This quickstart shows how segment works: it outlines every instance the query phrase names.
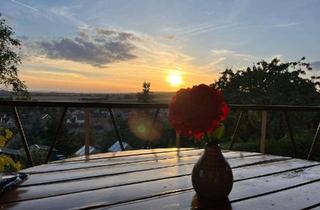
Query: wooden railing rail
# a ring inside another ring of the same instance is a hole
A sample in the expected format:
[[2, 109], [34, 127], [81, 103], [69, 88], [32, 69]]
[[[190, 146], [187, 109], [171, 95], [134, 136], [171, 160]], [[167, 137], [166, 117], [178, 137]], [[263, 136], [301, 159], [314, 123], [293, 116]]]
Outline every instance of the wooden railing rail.
[[[0, 106], [8, 106], [12, 108], [17, 127], [19, 131], [27, 157], [30, 165], [33, 166], [33, 162], [25, 133], [18, 112], [17, 107], [62, 107], [63, 111], [54, 137], [46, 158], [46, 162], [49, 161], [54, 147], [58, 139], [64, 120], [68, 108], [85, 108], [85, 155], [89, 155], [90, 137], [90, 108], [102, 108], [107, 109], [110, 115], [121, 149], [124, 150], [124, 148], [122, 140], [112, 109], [155, 109], [156, 111], [153, 119], [152, 127], [156, 120], [159, 113], [160, 109], [168, 109], [169, 105], [166, 103], [113, 103], [91, 102], [59, 102], [37, 101], [0, 101]], [[254, 105], [246, 104], [248, 105], [230, 104], [229, 106], [231, 110], [240, 112], [234, 131], [231, 137], [231, 141], [229, 149], [232, 149], [242, 120], [243, 120], [243, 114], [247, 111], [259, 111], [262, 113], [260, 147], [260, 152], [266, 153], [267, 147], [266, 135], [267, 129], [267, 113], [273, 111], [278, 111], [283, 113], [291, 143], [292, 143], [294, 154], [296, 154], [296, 145], [294, 140], [291, 126], [289, 122], [287, 112], [320, 112], [320, 106], [306, 106], [284, 105]], [[313, 156], [320, 137], [320, 122], [315, 134], [307, 158], [311, 159]], [[179, 135], [177, 135], [177, 139], [179, 139]], [[153, 128], [151, 127], [150, 134]]]

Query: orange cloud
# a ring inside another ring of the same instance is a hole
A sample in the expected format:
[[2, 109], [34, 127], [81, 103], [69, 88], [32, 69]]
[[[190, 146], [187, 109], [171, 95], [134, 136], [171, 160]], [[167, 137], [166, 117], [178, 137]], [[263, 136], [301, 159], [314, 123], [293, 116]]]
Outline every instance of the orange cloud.
[[[90, 63], [77, 62], [69, 60], [48, 58], [40, 55], [34, 55], [25, 60], [21, 68], [21, 76], [26, 82], [30, 90], [70, 91], [81, 92], [136, 92], [140, 91], [142, 82], [145, 81], [151, 82], [151, 91], [175, 91], [182, 87], [189, 87], [196, 84], [203, 83], [212, 83], [217, 75], [205, 73], [202, 68], [193, 64], [193, 57], [183, 53], [177, 48], [163, 44], [158, 41], [146, 36], [141, 35], [143, 42], [140, 40], [137, 41], [133, 40], [135, 48], [132, 52], [137, 58], [120, 62], [110, 63], [106, 66], [95, 66]], [[179, 71], [184, 82], [180, 87], [172, 87], [167, 81], [168, 74], [173, 71]]]

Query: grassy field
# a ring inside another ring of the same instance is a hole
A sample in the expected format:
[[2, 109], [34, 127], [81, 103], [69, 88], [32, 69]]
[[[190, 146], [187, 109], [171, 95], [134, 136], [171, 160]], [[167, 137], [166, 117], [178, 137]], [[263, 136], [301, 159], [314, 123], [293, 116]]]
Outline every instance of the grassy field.
[[[137, 102], [137, 96], [136, 98], [137, 93], [104, 93], [106, 94], [98, 93], [66, 93], [44, 92], [32, 92], [31, 95], [32, 100], [39, 101], [63, 101], [96, 102], [114, 102], [129, 103], [133, 103]], [[153, 97], [153, 102], [156, 103], [167, 103], [171, 100], [172, 96], [176, 93], [172, 92], [154, 92], [152, 93]]]

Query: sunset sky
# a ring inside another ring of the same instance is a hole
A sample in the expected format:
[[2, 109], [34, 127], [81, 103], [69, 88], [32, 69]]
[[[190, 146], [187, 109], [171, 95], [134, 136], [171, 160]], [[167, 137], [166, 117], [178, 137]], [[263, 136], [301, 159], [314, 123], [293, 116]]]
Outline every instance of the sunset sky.
[[315, 70], [313, 74], [320, 74], [320, 1], [316, 0], [202, 0], [57, 0], [0, 0], [0, 12], [22, 42], [21, 54], [23, 63], [20, 67], [20, 75], [30, 90], [38, 91], [89, 92], [136, 92], [140, 90], [143, 81], [151, 82], [151, 91], [175, 91], [180, 88], [202, 83], [210, 84], [219, 77], [219, 72], [228, 67], [235, 69], [251, 65], [263, 59], [269, 60], [277, 56], [285, 61], [298, 60], [304, 55]]

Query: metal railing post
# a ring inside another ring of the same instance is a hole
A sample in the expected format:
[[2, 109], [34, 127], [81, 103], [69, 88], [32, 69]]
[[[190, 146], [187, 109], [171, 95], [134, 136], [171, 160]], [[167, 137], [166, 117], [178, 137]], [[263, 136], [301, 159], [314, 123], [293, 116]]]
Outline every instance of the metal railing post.
[[59, 123], [57, 127], [57, 130], [56, 130], [54, 138], [48, 152], [45, 163], [48, 163], [50, 159], [53, 149], [56, 144], [57, 140], [58, 142], [58, 137], [63, 124], [64, 118], [66, 114], [68, 107], [64, 107], [63, 110], [62, 114], [60, 118]]
[[262, 111], [261, 126], [261, 130], [260, 147], [260, 151], [261, 153], [266, 154], [266, 141], [267, 125], [267, 111], [263, 110], [265, 111]]
[[16, 124], [17, 127], [19, 131], [22, 141], [26, 154], [28, 161], [31, 166], [34, 166], [33, 160], [32, 158], [28, 144], [24, 130], [22, 126], [22, 125], [17, 108], [15, 107], [17, 106], [14, 106], [12, 107]]
[[90, 141], [91, 143], [90, 139], [91, 135], [90, 137], [91, 131], [90, 133], [91, 121], [91, 113], [89, 108], [86, 108], [85, 111], [85, 121], [84, 125], [85, 129], [85, 154], [86, 156], [90, 155]]
[[111, 108], [108, 108], [108, 110], [110, 114], [111, 118], [116, 134], [117, 137], [122, 151], [123, 151], [125, 150], [123, 145], [121, 136], [119, 131], [114, 117], [113, 112]]

